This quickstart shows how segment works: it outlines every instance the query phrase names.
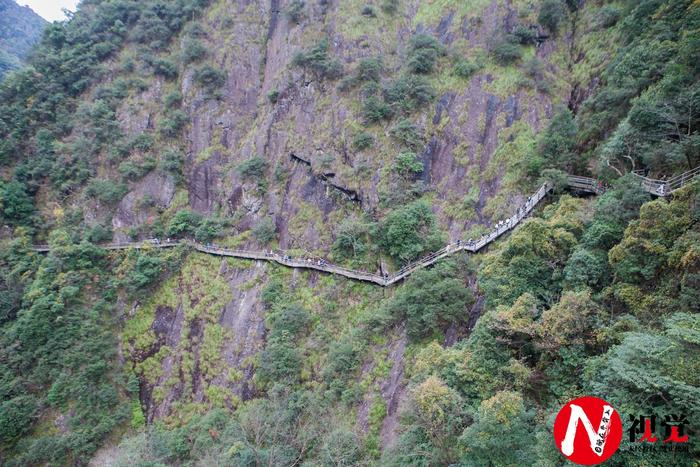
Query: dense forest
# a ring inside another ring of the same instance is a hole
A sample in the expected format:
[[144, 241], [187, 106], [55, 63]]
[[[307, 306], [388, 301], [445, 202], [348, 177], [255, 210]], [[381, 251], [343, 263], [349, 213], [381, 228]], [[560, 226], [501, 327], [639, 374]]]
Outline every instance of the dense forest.
[[[667, 197], [651, 196], [632, 172], [663, 180], [700, 166], [700, 2], [689, 0], [380, 0], [374, 1], [84, 0], [70, 20], [47, 25], [27, 64], [0, 80], [0, 461], [4, 465], [353, 465], [477, 466], [566, 465], [552, 438], [553, 419], [566, 401], [586, 394], [606, 399], [620, 412], [626, 430], [632, 417], [656, 415], [658, 431], [665, 416], [684, 417], [688, 444], [639, 452], [627, 436], [607, 465], [696, 465], [700, 452], [700, 182], [691, 183]], [[111, 250], [105, 244], [171, 238], [263, 251], [309, 252], [348, 267], [376, 272], [394, 271], [457, 238], [475, 238], [515, 211], [546, 180], [553, 192], [525, 222], [480, 253], [454, 255], [387, 289], [337, 276], [254, 261], [208, 256], [188, 247]], [[589, 197], [566, 189], [566, 174], [594, 176], [608, 187], [604, 194]], [[51, 246], [47, 253], [32, 250], [40, 243]]]

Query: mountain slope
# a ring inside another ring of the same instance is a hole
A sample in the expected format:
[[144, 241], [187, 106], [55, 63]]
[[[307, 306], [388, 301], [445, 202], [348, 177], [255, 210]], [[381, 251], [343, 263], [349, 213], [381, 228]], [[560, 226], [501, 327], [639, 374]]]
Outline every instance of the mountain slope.
[[47, 22], [27, 6], [21, 7], [13, 0], [1, 0], [0, 5], [0, 80], [10, 71], [20, 67], [33, 47], [38, 41]]
[[[506, 465], [559, 464], [548, 419], [569, 399], [582, 393], [598, 394], [628, 413], [695, 413], [698, 399], [696, 327], [698, 307], [698, 192], [693, 185], [668, 200], [653, 200], [624, 173], [641, 168], [656, 178], [682, 172], [700, 163], [697, 41], [700, 7], [689, 1], [436, 0], [328, 1], [183, 0], [173, 1], [98, 0], [84, 3], [71, 21], [50, 25], [29, 67], [0, 84], [0, 213], [2, 217], [0, 268], [0, 450], [10, 465], [83, 464], [187, 463], [250, 465], [338, 464], [349, 465]], [[557, 182], [551, 203], [479, 255], [457, 257], [418, 272], [398, 287], [383, 289], [312, 271], [204, 255], [186, 248], [115, 251], [99, 248], [105, 242], [159, 238], [186, 239], [260, 251], [280, 249], [293, 256], [308, 253], [351, 267], [381, 273], [394, 270], [454, 239], [475, 237], [514, 212], [545, 179]], [[563, 194], [562, 172], [596, 175], [613, 187], [597, 200]], [[646, 346], [689, 357], [676, 368], [651, 354], [643, 362], [635, 357]], [[650, 462], [667, 465], [673, 453], [659, 452]], [[618, 456], [620, 465], [641, 459], [627, 450]], [[48, 242], [52, 251], [39, 255], [28, 246]], [[697, 457], [696, 444], [684, 458]]]

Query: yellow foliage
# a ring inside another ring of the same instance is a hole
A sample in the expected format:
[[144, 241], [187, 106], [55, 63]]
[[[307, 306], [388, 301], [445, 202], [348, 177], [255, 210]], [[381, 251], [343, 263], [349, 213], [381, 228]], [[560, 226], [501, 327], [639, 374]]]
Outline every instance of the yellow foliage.
[[502, 391], [497, 393], [492, 397], [481, 402], [479, 409], [479, 415], [482, 420], [494, 420], [506, 428], [510, 426], [512, 420], [517, 416], [524, 411], [524, 407], [522, 395], [516, 392], [506, 391]]
[[442, 380], [435, 376], [430, 376], [414, 390], [414, 400], [419, 411], [425, 420], [430, 422], [431, 425], [437, 427], [445, 420], [446, 414], [445, 408], [450, 405], [451, 399], [451, 390]]

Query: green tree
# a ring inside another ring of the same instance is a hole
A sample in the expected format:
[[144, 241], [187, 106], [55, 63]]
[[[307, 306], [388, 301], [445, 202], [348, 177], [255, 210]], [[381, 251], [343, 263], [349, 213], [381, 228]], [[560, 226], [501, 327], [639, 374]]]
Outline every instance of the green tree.
[[189, 210], [179, 210], [173, 217], [168, 224], [167, 234], [174, 237], [188, 235], [194, 235], [194, 234], [202, 219], [201, 215]]
[[565, 10], [561, 0], [544, 0], [541, 5], [538, 17], [538, 22], [545, 27], [551, 32], [556, 35], [558, 31], [560, 23], [565, 19]]
[[415, 387], [411, 392], [407, 408], [402, 415], [401, 422], [403, 427], [402, 432], [394, 448], [386, 452], [382, 462], [387, 465], [434, 466], [455, 464], [458, 460], [457, 440], [467, 422], [462, 400], [458, 393], [445, 384], [439, 377], [431, 376]]
[[410, 204], [391, 211], [381, 223], [379, 229], [379, 244], [394, 259], [400, 263], [405, 263], [416, 259], [422, 254], [432, 250], [437, 250], [444, 243], [443, 236], [437, 228], [435, 217], [428, 202], [418, 200]]
[[27, 194], [25, 186], [16, 180], [5, 184], [0, 184], [0, 208], [4, 219], [14, 225], [30, 225], [30, 219], [34, 212], [34, 205], [33, 198]]
[[408, 280], [406, 286], [401, 288], [387, 306], [393, 315], [405, 320], [408, 335], [411, 339], [416, 340], [446, 328], [448, 324], [463, 322], [468, 318], [468, 309], [474, 300], [471, 292], [459, 278], [454, 277], [457, 272], [456, 264], [452, 262], [443, 262], [430, 269], [424, 269], [416, 272]]
[[547, 128], [539, 140], [538, 145], [540, 153], [544, 159], [545, 167], [557, 169], [567, 172], [574, 172], [579, 168], [575, 158], [576, 157], [575, 150], [577, 130], [571, 111], [566, 108], [560, 108], [550, 122]]
[[532, 428], [535, 416], [534, 412], [526, 409], [523, 397], [520, 393], [509, 391], [500, 391], [490, 398], [481, 402], [473, 417], [473, 423], [465, 429], [459, 441], [465, 449], [460, 464], [467, 466], [481, 466], [488, 465], [509, 466], [534, 465], [534, 447], [531, 439], [532, 433]]
[[345, 218], [339, 225], [335, 233], [335, 240], [333, 244], [333, 249], [336, 254], [343, 258], [355, 258], [363, 255], [368, 251], [370, 244], [370, 234], [373, 227], [371, 223], [359, 219]]

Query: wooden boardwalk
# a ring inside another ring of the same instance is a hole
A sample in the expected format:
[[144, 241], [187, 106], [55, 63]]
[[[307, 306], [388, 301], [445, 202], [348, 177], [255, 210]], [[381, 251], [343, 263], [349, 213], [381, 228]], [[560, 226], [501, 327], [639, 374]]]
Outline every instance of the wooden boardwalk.
[[[447, 245], [443, 248], [401, 268], [393, 274], [382, 275], [365, 271], [354, 270], [333, 264], [324, 259], [310, 255], [295, 256], [281, 251], [260, 251], [231, 249], [211, 244], [206, 245], [189, 240], [171, 241], [162, 242], [155, 240], [139, 242], [105, 244], [102, 248], [109, 250], [152, 248], [170, 248], [184, 245], [206, 254], [261, 261], [274, 262], [287, 267], [302, 269], [312, 269], [386, 287], [401, 281], [416, 271], [429, 266], [444, 258], [463, 251], [476, 253], [519, 224], [547, 196], [551, 187], [546, 182], [510, 217], [497, 223], [489, 233], [477, 239], [458, 240]], [[665, 197], [694, 180], [700, 173], [700, 167], [666, 180], [654, 180], [635, 173], [645, 191], [657, 196]], [[570, 190], [598, 195], [604, 193], [606, 188], [603, 183], [593, 178], [569, 175], [567, 182]], [[47, 245], [34, 245], [31, 250], [38, 252], [48, 252], [51, 248]]]

